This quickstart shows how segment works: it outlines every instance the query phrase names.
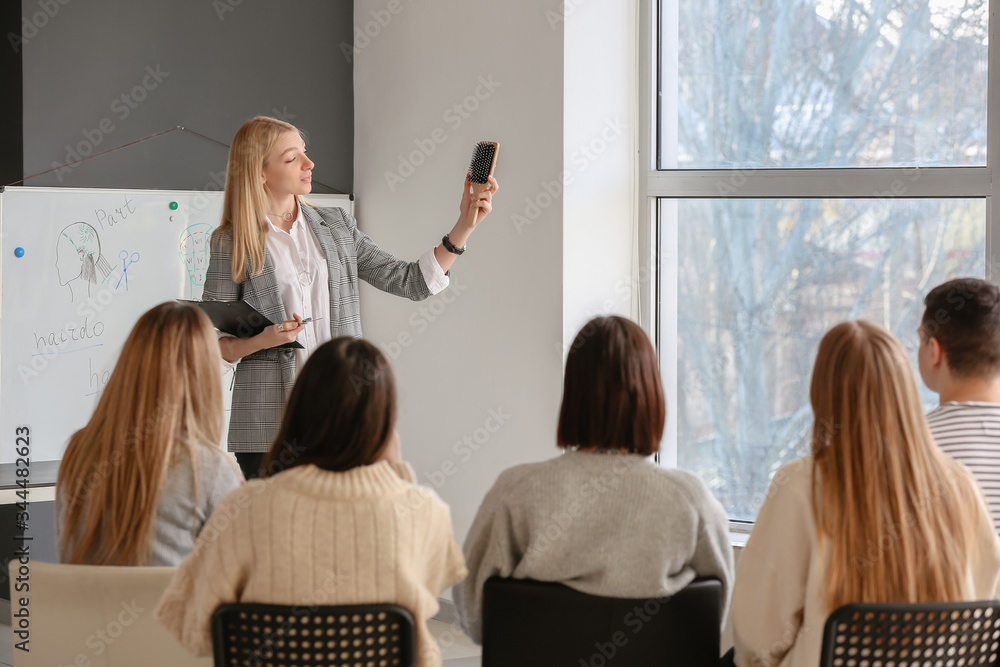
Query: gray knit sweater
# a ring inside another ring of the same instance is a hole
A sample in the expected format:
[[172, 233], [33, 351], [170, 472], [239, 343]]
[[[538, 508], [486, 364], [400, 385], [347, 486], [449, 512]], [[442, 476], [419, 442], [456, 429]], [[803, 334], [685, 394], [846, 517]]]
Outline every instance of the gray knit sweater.
[[[234, 462], [220, 447], [198, 446], [197, 491], [185, 447], [176, 447], [179, 460], [170, 465], [157, 505], [153, 529], [151, 566], [176, 566], [191, 552], [196, 538], [214, 509], [225, 495], [243, 484], [243, 476]], [[56, 502], [56, 549], [61, 552], [65, 505], [64, 500], [57, 493]]]
[[662, 468], [638, 455], [570, 452], [548, 461], [517, 466], [502, 473], [483, 501], [463, 547], [470, 575], [453, 590], [463, 629], [475, 642], [482, 643], [482, 593], [484, 582], [493, 575], [559, 582], [588, 594], [623, 598], [669, 597], [699, 576], [716, 576], [723, 584], [726, 617], [734, 568], [726, 512], [700, 479], [682, 470]]

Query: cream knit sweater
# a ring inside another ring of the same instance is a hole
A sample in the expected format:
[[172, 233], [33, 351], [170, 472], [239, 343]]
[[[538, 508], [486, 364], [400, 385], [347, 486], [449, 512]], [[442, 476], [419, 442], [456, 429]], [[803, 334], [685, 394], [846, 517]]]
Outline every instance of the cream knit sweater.
[[210, 518], [189, 557], [184, 560], [154, 612], [189, 651], [200, 656], [212, 654], [210, 616], [219, 605], [236, 601], [284, 604], [329, 605], [367, 603], [395, 603], [411, 611], [417, 624], [418, 665], [441, 666], [441, 653], [425, 623], [438, 609], [437, 595], [467, 575], [461, 550], [453, 539], [449, 508], [431, 490], [415, 485], [413, 470], [405, 463], [391, 464], [383, 462], [342, 472], [328, 472], [311, 465], [300, 466], [263, 480], [254, 480], [226, 496]]
[[[818, 540], [812, 515], [812, 457], [793, 460], [777, 472], [741, 558], [733, 591], [732, 614], [737, 667], [815, 667], [819, 664], [824, 626], [830, 612], [823, 597], [826, 566], [831, 554], [829, 540]], [[965, 574], [966, 588], [964, 598], [968, 600], [991, 599], [997, 596], [1000, 582], [1000, 545], [985, 500], [983, 499], [968, 520], [977, 522], [977, 539]], [[869, 558], [878, 558], [878, 549], [873, 547], [873, 553], [859, 554], [857, 564], [862, 568]], [[975, 484], [971, 474], [966, 472], [970, 484]]]

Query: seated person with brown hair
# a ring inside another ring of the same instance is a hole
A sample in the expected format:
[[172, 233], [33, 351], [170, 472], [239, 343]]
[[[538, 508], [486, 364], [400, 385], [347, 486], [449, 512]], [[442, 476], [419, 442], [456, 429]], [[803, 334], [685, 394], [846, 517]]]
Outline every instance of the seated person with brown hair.
[[940, 395], [940, 405], [927, 415], [930, 432], [941, 449], [970, 469], [983, 489], [990, 506], [995, 526], [1000, 524], [1000, 288], [980, 279], [964, 278], [946, 282], [930, 291], [924, 301], [926, 307], [919, 330], [921, 343], [918, 355], [920, 373], [926, 386]]
[[482, 503], [464, 546], [470, 575], [454, 592], [463, 628], [475, 642], [482, 643], [482, 593], [485, 580], [494, 576], [562, 583], [581, 592], [605, 597], [644, 598], [672, 596], [700, 575], [720, 578], [727, 605], [734, 568], [726, 512], [701, 480], [690, 472], [660, 467], [646, 458], [658, 451], [664, 428], [666, 408], [656, 354], [648, 337], [638, 325], [619, 316], [592, 319], [575, 338], [567, 358], [557, 444], [565, 453], [551, 460], [517, 466], [503, 472]]

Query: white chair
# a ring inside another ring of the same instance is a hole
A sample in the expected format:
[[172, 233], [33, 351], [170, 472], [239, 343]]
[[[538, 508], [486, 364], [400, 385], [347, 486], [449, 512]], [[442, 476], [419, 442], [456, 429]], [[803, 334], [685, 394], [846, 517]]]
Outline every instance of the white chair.
[[[32, 561], [27, 579], [28, 591], [17, 591], [20, 563], [13, 558], [9, 563], [11, 588], [11, 618], [14, 667], [88, 666], [93, 667], [174, 667], [178, 666], [213, 667], [212, 657], [193, 658], [154, 616], [156, 603], [177, 570], [172, 567], [125, 567], [52, 564]], [[30, 651], [26, 652], [16, 647], [26, 637]]]

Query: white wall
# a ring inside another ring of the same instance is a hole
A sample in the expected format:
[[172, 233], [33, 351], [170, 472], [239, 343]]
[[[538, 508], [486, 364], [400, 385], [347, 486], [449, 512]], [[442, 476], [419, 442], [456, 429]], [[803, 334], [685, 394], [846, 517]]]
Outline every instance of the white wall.
[[[356, 210], [361, 228], [385, 248], [404, 258], [415, 259], [439, 240], [456, 222], [462, 184], [475, 142], [496, 139], [501, 145], [496, 175], [501, 185], [494, 211], [475, 232], [452, 270], [452, 289], [425, 302], [414, 303], [381, 294], [366, 286], [361, 295], [365, 335], [389, 352], [401, 386], [400, 431], [405, 455], [424, 484], [437, 471], [438, 492], [451, 506], [457, 538], [463, 540], [483, 496], [501, 470], [518, 462], [548, 458], [555, 454], [554, 434], [561, 387], [562, 207], [550, 206], [532, 223], [530, 235], [517, 233], [510, 217], [539, 189], [541, 181], [559, 172], [562, 159], [562, 33], [551, 29], [538, 0], [511, 0], [501, 3], [437, 0], [433, 3], [402, 0], [400, 12], [355, 56], [355, 158]], [[438, 127], [445, 140], [392, 192], [384, 176], [423, 144]], [[455, 454], [455, 444], [485, 428], [490, 409], [501, 410], [510, 417], [475, 453]], [[355, 1], [355, 26], [363, 28], [389, 1]], [[475, 111], [454, 112], [453, 105], [464, 103]], [[498, 84], [491, 93], [480, 81], [489, 79]], [[408, 346], [389, 346], [401, 336]], [[440, 473], [451, 462], [454, 475]]]
[[[431, 484], [451, 507], [457, 538], [462, 541], [485, 493], [505, 467], [555, 456], [555, 430], [561, 393], [563, 346], [590, 314], [629, 311], [628, 281], [630, 252], [629, 201], [632, 122], [584, 168], [572, 158], [578, 145], [615, 132], [615, 115], [623, 120], [630, 106], [622, 100], [631, 33], [629, 11], [613, 0], [591, 0], [563, 14], [559, 1], [509, 0], [504, 2], [355, 0], [355, 26], [376, 36], [355, 40], [355, 157], [356, 211], [361, 228], [385, 248], [404, 258], [416, 259], [455, 224], [462, 181], [476, 140], [501, 141], [497, 175], [501, 187], [492, 213], [470, 239], [468, 252], [453, 267], [453, 289], [422, 303], [412, 303], [362, 288], [364, 334], [390, 354], [401, 385], [401, 430], [405, 458], [413, 464], [422, 482]], [[502, 409], [508, 418], [480, 447], [475, 453], [455, 444], [485, 430], [490, 411]], [[557, 184], [563, 171], [574, 174], [563, 199]], [[462, 119], [452, 108], [464, 100], [469, 110]]]
[[637, 304], [633, 304], [633, 288], [636, 284], [633, 253], [636, 206], [635, 177], [636, 145], [636, 3], [605, 0], [567, 2], [564, 18], [564, 171], [567, 183], [564, 195], [563, 331], [566, 350], [581, 327], [593, 316], [614, 314], [636, 318]]

